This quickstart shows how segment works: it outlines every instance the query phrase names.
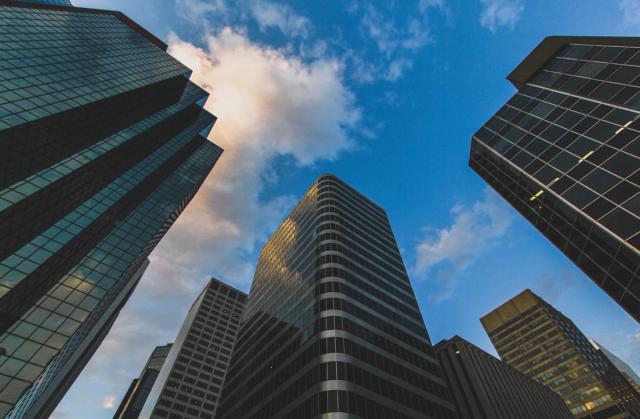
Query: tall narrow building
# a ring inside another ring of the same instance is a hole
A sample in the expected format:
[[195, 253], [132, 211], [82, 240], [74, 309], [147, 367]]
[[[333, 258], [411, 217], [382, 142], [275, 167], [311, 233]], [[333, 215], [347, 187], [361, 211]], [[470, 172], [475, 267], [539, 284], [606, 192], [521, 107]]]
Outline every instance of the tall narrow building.
[[47, 417], [99, 345], [141, 277], [148, 256], [197, 191], [223, 151], [206, 139], [216, 119], [201, 108], [208, 94], [189, 81], [190, 70], [165, 52], [166, 45], [119, 12], [69, 7], [68, 3], [0, 1], [0, 417], [19, 418]]
[[578, 37], [551, 37], [544, 40], [508, 77], [518, 91], [473, 137], [469, 165], [613, 299], [635, 319], [640, 320], [640, 38]]
[[525, 290], [482, 318], [481, 321], [493, 344], [503, 361], [552, 389], [561, 396], [575, 417], [600, 419], [609, 418], [633, 418], [640, 417], [640, 396], [624, 377], [601, 352], [594, 347], [573, 322], [530, 290]]
[[148, 396], [170, 351], [172, 344], [155, 347], [138, 378], [134, 379], [114, 415], [114, 419], [137, 419]]
[[326, 174], [317, 180], [262, 249], [218, 413], [220, 419], [276, 418], [299, 419], [322, 417], [341, 418], [383, 418], [387, 419], [454, 418], [455, 413], [401, 257], [384, 210], [334, 176]]
[[458, 336], [441, 341], [434, 347], [450, 389], [460, 419], [569, 419], [574, 418], [560, 396], [552, 390]]
[[153, 385], [138, 417], [142, 419], [157, 418], [184, 419], [215, 419], [221, 392], [240, 324], [241, 317], [247, 298], [246, 294], [216, 279], [212, 278], [191, 307], [174, 343]]

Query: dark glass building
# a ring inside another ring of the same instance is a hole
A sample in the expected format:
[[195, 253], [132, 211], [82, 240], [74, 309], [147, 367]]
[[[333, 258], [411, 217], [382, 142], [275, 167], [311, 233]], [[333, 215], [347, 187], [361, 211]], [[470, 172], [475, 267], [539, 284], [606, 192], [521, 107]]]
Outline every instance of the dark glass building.
[[220, 419], [276, 418], [301, 419], [318, 417], [383, 419], [454, 418], [455, 412], [392, 232], [385, 211], [333, 175], [324, 175], [317, 180], [262, 249], [218, 413]]
[[551, 37], [544, 40], [508, 77], [519, 91], [473, 136], [470, 161], [470, 166], [611, 297], [634, 318], [640, 320], [640, 38], [576, 37]]
[[525, 290], [482, 318], [481, 321], [493, 344], [503, 361], [559, 394], [575, 417], [599, 419], [610, 418], [640, 418], [640, 396], [625, 378], [602, 353], [594, 347], [573, 322], [530, 290]]
[[133, 380], [115, 414], [113, 419], [137, 419], [148, 396], [170, 351], [172, 344], [168, 344], [163, 346], [159, 346], [154, 349], [141, 373], [138, 378]]
[[167, 358], [163, 365], [140, 414], [140, 418], [200, 419], [213, 419], [216, 415], [223, 384], [240, 324], [240, 320], [247, 298], [246, 294], [216, 279], [211, 279], [208, 284], [191, 307]]
[[167, 46], [119, 12], [0, 0], [0, 238], [0, 417], [47, 417], [106, 334], [145, 270], [147, 257], [197, 191], [223, 150], [205, 139], [216, 119], [201, 108], [208, 94], [189, 81], [190, 70], [164, 52]]
[[539, 383], [512, 367], [458, 336], [441, 341], [434, 347], [450, 389], [460, 419], [569, 419], [574, 418], [560, 396], [547, 387]]

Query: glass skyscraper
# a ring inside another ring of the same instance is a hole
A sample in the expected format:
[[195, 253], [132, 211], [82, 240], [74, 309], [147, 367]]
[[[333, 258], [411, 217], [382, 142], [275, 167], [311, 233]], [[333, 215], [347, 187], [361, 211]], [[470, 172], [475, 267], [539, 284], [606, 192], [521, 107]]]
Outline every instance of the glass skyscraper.
[[544, 40], [508, 77], [519, 91], [473, 136], [470, 161], [471, 167], [636, 320], [640, 319], [640, 38], [578, 37], [551, 37]]
[[575, 417], [599, 419], [610, 418], [640, 418], [640, 396], [626, 379], [600, 350], [596, 349], [572, 321], [530, 290], [525, 290], [488, 314], [481, 319], [484, 328], [503, 361], [550, 388], [561, 396]]
[[154, 418], [185, 419], [214, 419], [237, 335], [241, 317], [247, 298], [246, 294], [216, 279], [211, 279], [206, 287], [192, 305], [173, 345], [152, 387], [141, 411], [135, 418], [145, 419]]
[[318, 417], [383, 419], [456, 418], [452, 404], [387, 217], [384, 210], [334, 176], [326, 174], [317, 180], [262, 249], [229, 371], [226, 377], [218, 419], [272, 418], [301, 419]]
[[201, 108], [208, 94], [189, 81], [190, 70], [164, 52], [167, 45], [118, 12], [55, 5], [0, 1], [0, 238], [0, 417], [47, 417], [103, 339], [146, 268], [147, 257], [197, 191], [223, 151], [206, 138], [216, 119]]

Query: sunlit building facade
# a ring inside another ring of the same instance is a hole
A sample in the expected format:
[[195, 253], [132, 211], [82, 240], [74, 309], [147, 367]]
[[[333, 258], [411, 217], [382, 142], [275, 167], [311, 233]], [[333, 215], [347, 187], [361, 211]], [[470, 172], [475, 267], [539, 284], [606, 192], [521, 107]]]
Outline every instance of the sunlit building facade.
[[316, 181], [262, 249], [230, 368], [226, 379], [218, 419], [275, 418], [300, 419], [321, 417], [407, 419], [456, 417], [452, 404], [387, 217], [383, 209], [334, 176], [325, 174]]
[[620, 373], [601, 352], [594, 347], [573, 322], [530, 290], [525, 290], [482, 318], [481, 321], [499, 355], [503, 361], [551, 389], [561, 396], [573, 415], [578, 418], [633, 418], [640, 417], [640, 396]]
[[473, 137], [469, 165], [613, 299], [635, 319], [640, 320], [640, 38], [576, 37], [551, 37], [544, 40], [508, 77], [519, 91]]
[[450, 389], [460, 419], [569, 419], [574, 418], [560, 396], [549, 388], [539, 383], [528, 376], [491, 355], [459, 336], [439, 342], [434, 347]]
[[147, 257], [190, 201], [223, 151], [206, 139], [216, 119], [202, 108], [208, 94], [189, 81], [190, 70], [166, 53], [166, 45], [119, 12], [68, 7], [59, 5], [0, 1], [0, 417], [47, 417], [102, 341], [148, 265]]
[[240, 324], [241, 317], [247, 298], [246, 294], [217, 279], [211, 279], [191, 307], [174, 343], [156, 378], [140, 413], [136, 418], [147, 419], [151, 418], [188, 419], [214, 419]]

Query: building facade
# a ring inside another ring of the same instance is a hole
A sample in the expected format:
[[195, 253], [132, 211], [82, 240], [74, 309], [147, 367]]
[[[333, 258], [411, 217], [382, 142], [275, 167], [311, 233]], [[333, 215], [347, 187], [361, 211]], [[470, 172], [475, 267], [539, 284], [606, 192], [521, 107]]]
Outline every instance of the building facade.
[[473, 137], [469, 165], [613, 299], [635, 319], [640, 320], [640, 38], [574, 37], [551, 37], [544, 40], [508, 77], [519, 91]]
[[239, 328], [241, 316], [247, 299], [246, 294], [216, 279], [211, 279], [190, 309], [175, 341], [163, 365], [140, 414], [139, 418], [202, 419], [211, 419], [215, 418], [223, 384]]
[[71, 7], [72, 5], [70, 1], [71, 0], [12, 0], [18, 2], [29, 3], [47, 5], [63, 6], [67, 6]]
[[138, 378], [133, 380], [124, 397], [114, 415], [114, 419], [137, 419], [141, 412], [143, 406], [146, 401], [164, 363], [170, 351], [172, 344], [168, 344], [163, 346], [159, 346], [154, 349], [141, 373]]
[[219, 419], [272, 418], [383, 418], [387, 419], [454, 418], [455, 413], [387, 217], [384, 210], [334, 176], [326, 174], [317, 180], [262, 249], [218, 413]]
[[609, 368], [611, 364], [605, 356], [593, 346], [572, 321], [531, 291], [525, 290], [482, 318], [481, 321], [499, 355], [503, 361], [551, 389], [561, 396], [574, 416], [580, 418], [634, 418], [640, 416], [640, 396], [617, 370]]
[[601, 351], [604, 356], [609, 359], [613, 365], [627, 380], [634, 388], [640, 395], [640, 376], [625, 362], [613, 353], [607, 349], [595, 340], [591, 339], [591, 343], [597, 350]]
[[190, 70], [164, 52], [167, 46], [119, 12], [0, 0], [0, 224], [0, 410], [0, 417], [46, 417], [99, 345], [143, 273], [148, 256], [197, 191], [223, 150], [206, 139], [216, 119], [201, 108], [208, 94], [189, 81]]
[[460, 337], [456, 336], [450, 339], [441, 341], [434, 347], [450, 389], [460, 419], [569, 419], [574, 418], [561, 397], [550, 389]]

